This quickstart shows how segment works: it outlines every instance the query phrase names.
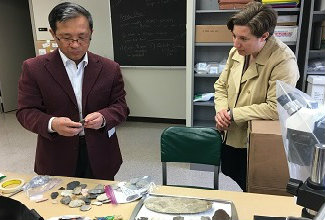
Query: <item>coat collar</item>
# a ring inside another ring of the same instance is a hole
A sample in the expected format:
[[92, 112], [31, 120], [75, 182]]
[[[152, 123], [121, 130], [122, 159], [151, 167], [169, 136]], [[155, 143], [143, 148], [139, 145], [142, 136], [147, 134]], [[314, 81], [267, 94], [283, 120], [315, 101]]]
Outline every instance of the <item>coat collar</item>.
[[[46, 58], [45, 67], [49, 72], [55, 81], [62, 87], [63, 91], [67, 94], [74, 105], [78, 107], [75, 95], [69, 78], [58, 50], [57, 49], [51, 53], [50, 52]], [[98, 56], [88, 51], [88, 65], [85, 67], [84, 74], [82, 90], [82, 99], [83, 113], [84, 111], [87, 98], [89, 93], [93, 87], [99, 75], [102, 68], [102, 65], [99, 60]]]
[[246, 81], [255, 77], [258, 77], [259, 73], [258, 68], [259, 65], [262, 66], [266, 65], [270, 56], [271, 56], [273, 46], [274, 46], [276, 40], [274, 36], [271, 36], [267, 41], [266, 43], [258, 55], [255, 61], [255, 65], [250, 65], [243, 75], [242, 74], [242, 70], [244, 65], [245, 59], [245, 57], [239, 54], [236, 50], [232, 58], [232, 59], [240, 64], [239, 67], [240, 68], [238, 72], [241, 73], [235, 77], [239, 80], [236, 80], [236, 84], [239, 88], [239, 83], [242, 83]]

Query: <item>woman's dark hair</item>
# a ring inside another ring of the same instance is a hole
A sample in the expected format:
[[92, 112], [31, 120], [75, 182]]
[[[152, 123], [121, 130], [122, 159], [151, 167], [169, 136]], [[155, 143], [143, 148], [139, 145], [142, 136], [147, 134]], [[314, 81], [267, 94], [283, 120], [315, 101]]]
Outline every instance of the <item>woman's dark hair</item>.
[[63, 22], [67, 20], [81, 16], [85, 16], [88, 20], [90, 29], [93, 30], [93, 22], [91, 14], [86, 9], [79, 5], [74, 3], [68, 2], [63, 2], [54, 7], [51, 11], [48, 17], [48, 19], [50, 26], [54, 33], [55, 33], [57, 28], [56, 25], [57, 22]]
[[272, 7], [268, 5], [264, 5], [259, 2], [250, 2], [242, 10], [231, 17], [227, 24], [229, 30], [233, 31], [234, 25], [244, 25], [249, 27], [253, 35], [257, 37], [261, 37], [265, 32], [269, 32], [270, 36], [272, 36], [277, 22], [277, 13]]

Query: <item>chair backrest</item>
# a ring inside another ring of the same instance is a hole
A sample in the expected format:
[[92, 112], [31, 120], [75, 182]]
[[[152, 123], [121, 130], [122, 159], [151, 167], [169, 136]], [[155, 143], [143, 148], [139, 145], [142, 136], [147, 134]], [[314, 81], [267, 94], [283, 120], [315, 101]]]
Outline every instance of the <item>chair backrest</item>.
[[220, 160], [222, 141], [221, 135], [216, 129], [204, 127], [169, 127], [162, 132], [161, 139], [161, 162], [163, 162], [163, 184], [166, 185], [166, 166], [165, 162], [175, 162], [194, 163], [210, 165], [219, 166]]

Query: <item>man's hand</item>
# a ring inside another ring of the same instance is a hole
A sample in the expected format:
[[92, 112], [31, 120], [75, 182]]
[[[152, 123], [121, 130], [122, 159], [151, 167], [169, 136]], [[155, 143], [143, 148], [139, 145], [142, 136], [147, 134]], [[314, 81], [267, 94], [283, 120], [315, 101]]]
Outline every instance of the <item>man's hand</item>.
[[98, 112], [94, 112], [89, 114], [85, 117], [84, 127], [87, 128], [93, 129], [97, 130], [97, 129], [101, 128], [101, 127], [103, 123], [104, 118], [102, 114]]
[[57, 132], [59, 135], [66, 136], [74, 136], [79, 134], [82, 130], [82, 124], [78, 122], [75, 122], [65, 117], [57, 117], [53, 119], [51, 126], [53, 131]]
[[229, 114], [226, 109], [223, 109], [219, 111], [215, 117], [216, 125], [217, 129], [221, 131], [227, 130], [228, 128], [231, 123], [231, 118]]

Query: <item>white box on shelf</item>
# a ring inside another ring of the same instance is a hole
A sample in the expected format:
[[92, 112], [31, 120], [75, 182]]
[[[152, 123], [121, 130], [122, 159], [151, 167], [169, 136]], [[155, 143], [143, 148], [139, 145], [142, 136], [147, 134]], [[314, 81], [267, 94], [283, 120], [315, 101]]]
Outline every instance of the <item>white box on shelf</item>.
[[281, 40], [281, 41], [286, 42], [293, 42], [297, 40], [297, 38], [298, 26], [276, 26], [274, 32], [274, 36]]
[[309, 75], [307, 78], [307, 83], [308, 81], [307, 88], [307, 94], [311, 96], [313, 99], [319, 103], [324, 104], [325, 86], [325, 76], [313, 75]]

